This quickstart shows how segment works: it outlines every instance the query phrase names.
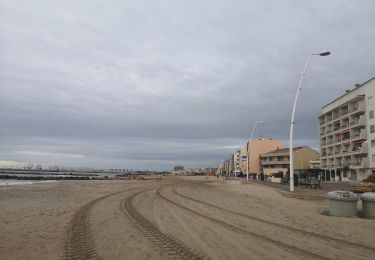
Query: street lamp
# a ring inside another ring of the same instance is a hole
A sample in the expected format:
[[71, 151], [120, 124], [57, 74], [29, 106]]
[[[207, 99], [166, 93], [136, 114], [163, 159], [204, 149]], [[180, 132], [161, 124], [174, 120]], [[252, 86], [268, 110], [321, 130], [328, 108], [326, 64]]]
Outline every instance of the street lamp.
[[295, 118], [295, 113], [298, 97], [302, 87], [302, 83], [312, 56], [316, 55], [323, 56], [327, 56], [331, 54], [329, 51], [323, 51], [319, 53], [312, 53], [309, 57], [302, 73], [300, 81], [297, 90], [294, 102], [291, 118], [290, 129], [289, 148], [290, 168], [290, 191], [294, 193], [294, 178], [293, 159], [293, 130], [295, 122], [294, 120]]
[[249, 144], [247, 148], [247, 181], [249, 181], [249, 163], [250, 147], [250, 143], [251, 143], [254, 132], [255, 129], [258, 123], [263, 125], [264, 121], [260, 120], [261, 121], [257, 120], [254, 125], [252, 129], [252, 131], [249, 142], [247, 143]]

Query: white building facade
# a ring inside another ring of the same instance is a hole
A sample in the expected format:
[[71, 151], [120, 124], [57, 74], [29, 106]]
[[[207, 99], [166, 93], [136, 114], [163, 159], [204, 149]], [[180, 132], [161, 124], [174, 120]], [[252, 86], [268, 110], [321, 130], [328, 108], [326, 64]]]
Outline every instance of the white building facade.
[[343, 95], [326, 105], [322, 109], [322, 114], [319, 118], [320, 158], [320, 167], [325, 170], [325, 180], [336, 181], [361, 181], [367, 178], [375, 169], [375, 120], [374, 116], [375, 110], [375, 77], [362, 84], [357, 84], [353, 89], [349, 90]]

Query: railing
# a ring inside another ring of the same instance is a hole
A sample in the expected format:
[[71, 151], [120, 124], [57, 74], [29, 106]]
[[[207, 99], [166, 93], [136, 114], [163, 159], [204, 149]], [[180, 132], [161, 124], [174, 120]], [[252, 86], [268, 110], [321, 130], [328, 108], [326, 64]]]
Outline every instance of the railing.
[[289, 164], [290, 161], [288, 160], [284, 160], [286, 161], [261, 161], [261, 164], [264, 165], [280, 165]]
[[356, 162], [352, 162], [351, 165], [358, 166], [362, 166], [363, 165], [363, 161], [359, 161], [361, 162], [358, 161]]
[[357, 134], [352, 134], [351, 137], [352, 139], [356, 138], [360, 136], [360, 133], [355, 133]]
[[358, 133], [351, 135], [351, 139], [359, 139], [357, 138], [362, 139], [366, 139], [367, 136], [365, 132], [360, 132], [362, 133]]

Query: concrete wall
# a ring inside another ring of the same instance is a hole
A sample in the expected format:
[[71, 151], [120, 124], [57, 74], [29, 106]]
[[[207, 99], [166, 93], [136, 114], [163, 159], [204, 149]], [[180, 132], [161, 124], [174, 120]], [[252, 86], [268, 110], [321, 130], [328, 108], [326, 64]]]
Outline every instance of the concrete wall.
[[293, 162], [294, 168], [295, 170], [304, 169], [309, 169], [310, 167], [310, 161], [312, 160], [316, 160], [320, 158], [320, 154], [317, 152], [307, 147], [305, 147], [293, 152]]

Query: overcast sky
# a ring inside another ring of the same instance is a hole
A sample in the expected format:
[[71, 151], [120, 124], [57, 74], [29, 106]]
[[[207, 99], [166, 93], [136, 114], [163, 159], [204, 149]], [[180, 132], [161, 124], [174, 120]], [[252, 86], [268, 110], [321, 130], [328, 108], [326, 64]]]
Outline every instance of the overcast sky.
[[317, 119], [323, 106], [352, 87], [375, 76], [375, 1], [331, 0], [312, 1], [188, 0], [156, 0], [56, 1], [52, 0], [36, 1], [0, 0], [0, 160], [74, 166], [110, 167], [165, 170], [179, 164], [189, 167], [208, 167], [215, 166], [249, 138], [255, 120], [264, 120], [265, 124], [256, 129], [255, 136], [262, 134], [284, 141], [284, 147], [288, 145], [290, 116], [294, 97], [303, 68], [310, 53], [327, 49], [333, 53], [328, 57], [313, 56], [297, 108], [295, 135], [295, 145], [308, 145], [318, 150], [318, 136]]

